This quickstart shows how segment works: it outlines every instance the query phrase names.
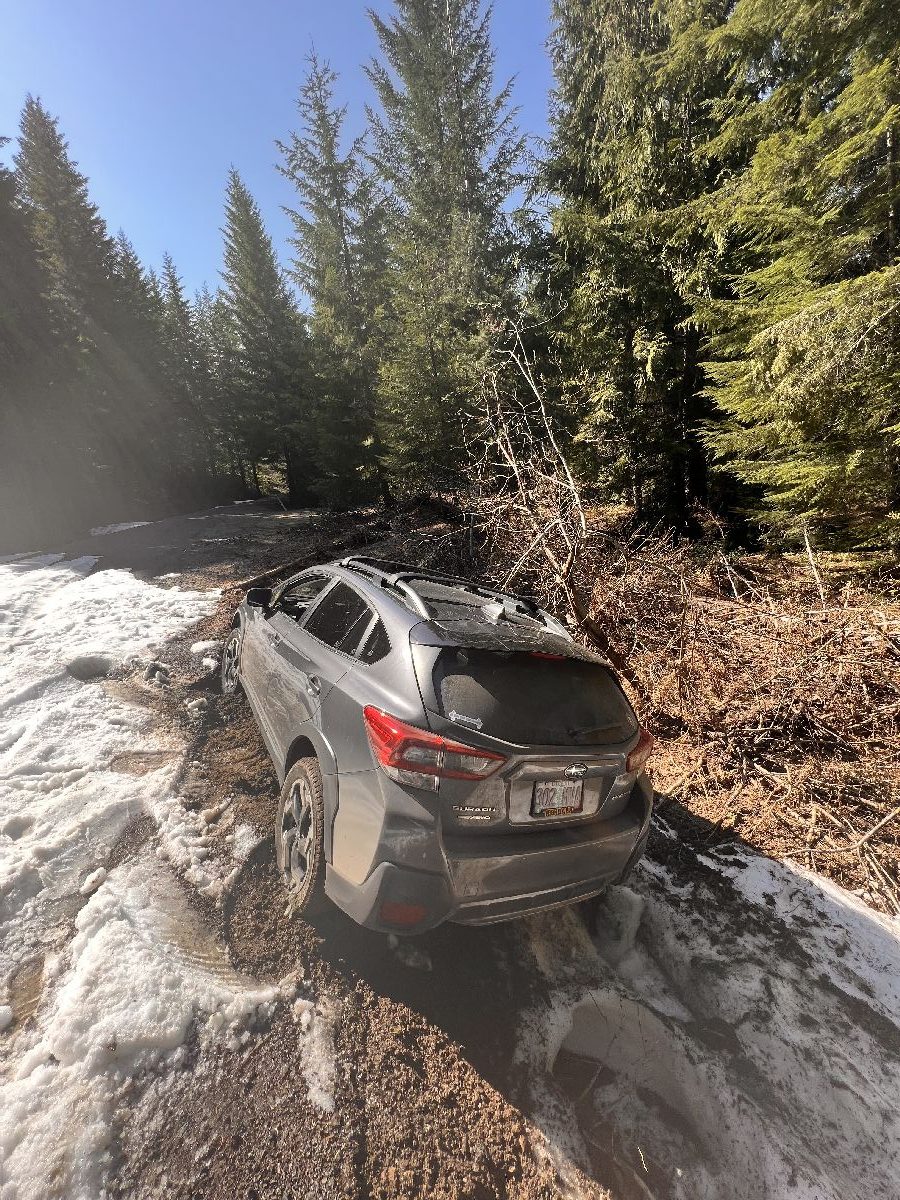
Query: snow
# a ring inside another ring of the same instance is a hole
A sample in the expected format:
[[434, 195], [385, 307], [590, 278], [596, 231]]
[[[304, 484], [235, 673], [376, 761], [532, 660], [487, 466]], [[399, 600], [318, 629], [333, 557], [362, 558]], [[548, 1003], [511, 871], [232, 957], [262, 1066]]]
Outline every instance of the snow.
[[835, 1200], [900, 1195], [900, 922], [869, 910], [857, 898], [811, 872], [748, 851], [724, 859], [701, 855], [696, 866], [644, 861], [628, 886], [611, 888], [600, 909], [597, 936], [592, 939], [574, 914], [534, 917], [528, 924], [531, 952], [549, 988], [549, 1000], [525, 1015], [518, 1054], [533, 1069], [587, 1063], [578, 1117], [563, 1095], [549, 1091], [535, 1099], [551, 1156], [584, 1164], [591, 1140], [651, 1193], [679, 1200], [754, 1200], [765, 1195], [785, 1200]]
[[[0, 564], [0, 1024], [5, 1053], [0, 1071], [0, 1196], [4, 1200], [43, 1200], [51, 1191], [70, 1200], [93, 1200], [102, 1194], [115, 1143], [117, 1109], [134, 1102], [133, 1087], [191, 1062], [191, 1046], [200, 1070], [209, 1048], [246, 1045], [258, 1020], [269, 1017], [280, 992], [238, 975], [188, 903], [165, 857], [196, 871], [218, 896], [258, 839], [250, 826], [238, 825], [226, 839], [234, 854], [219, 869], [206, 862], [209, 841], [174, 789], [182, 745], [162, 739], [151, 709], [125, 702], [100, 676], [118, 667], [145, 676], [148, 657], [157, 667], [143, 687], [168, 683], [169, 670], [153, 656], [164, 641], [213, 611], [220, 593], [165, 589], [137, 580], [127, 571], [94, 571], [98, 559], [43, 555]], [[308, 1073], [318, 1101], [327, 1106], [332, 1042], [327, 1014], [315, 1015], [309, 1035]], [[149, 811], [159, 817], [162, 835], [113, 868], [107, 865], [111, 846], [130, 818]], [[37, 986], [36, 1019], [17, 1026], [14, 980], [26, 965]], [[115, 764], [165, 750], [158, 768], [133, 775]]]
[[203, 640], [195, 642], [191, 645], [190, 650], [191, 654], [196, 655], [203, 655], [211, 651], [218, 649], [222, 644], [220, 640]]
[[211, 612], [219, 594], [160, 589], [120, 570], [93, 572], [96, 557], [64, 561], [49, 555], [0, 566], [0, 922], [0, 990], [16, 965], [47, 936], [48, 916], [80, 889], [85, 874], [95, 869], [126, 822], [169, 791], [176, 768], [173, 764], [137, 777], [113, 768], [116, 757], [139, 746], [142, 750], [162, 748], [153, 735], [151, 713], [115, 698], [99, 680], [80, 681], [67, 672], [68, 665], [96, 655], [116, 664], [124, 663]]
[[85, 879], [81, 885], [79, 891], [81, 895], [87, 896], [93, 893], [106, 879], [107, 873], [105, 868], [101, 867], [95, 871], [90, 873]]
[[231, 836], [234, 858], [240, 862], [245, 861], [261, 839], [254, 828], [244, 822], [235, 828]]
[[39, 1031], [0, 1090], [0, 1154], [7, 1182], [2, 1193], [4, 1200], [44, 1200], [48, 1180], [56, 1176], [65, 1182], [59, 1194], [74, 1200], [92, 1200], [102, 1193], [104, 1175], [113, 1158], [116, 1109], [129, 1095], [133, 1078], [145, 1078], [184, 1062], [183, 1046], [195, 1027], [201, 1044], [223, 1034], [240, 1043], [259, 1015], [268, 1014], [277, 997], [276, 987], [258, 987], [236, 974], [190, 910], [170, 875], [150, 862], [124, 864], [107, 878], [76, 917], [76, 934], [67, 951], [67, 964], [49, 1001]]
[[292, 1004], [292, 1014], [305, 1036], [301, 1048], [301, 1070], [307, 1084], [310, 1101], [324, 1112], [334, 1112], [334, 1095], [335, 1049], [332, 1029], [334, 1017], [324, 1005], [315, 1005], [309, 1000], [299, 998]]
[[138, 521], [136, 522], [128, 522], [95, 527], [90, 530], [90, 536], [104, 536], [146, 526], [152, 523], [147, 521]]

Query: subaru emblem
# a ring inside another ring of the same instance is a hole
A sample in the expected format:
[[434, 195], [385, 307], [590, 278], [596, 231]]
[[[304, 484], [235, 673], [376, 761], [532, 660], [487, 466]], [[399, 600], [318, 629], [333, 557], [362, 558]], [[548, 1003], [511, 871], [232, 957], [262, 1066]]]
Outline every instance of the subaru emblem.
[[570, 766], [565, 772], [566, 778], [574, 780], [584, 779], [588, 769], [585, 763], [577, 763]]

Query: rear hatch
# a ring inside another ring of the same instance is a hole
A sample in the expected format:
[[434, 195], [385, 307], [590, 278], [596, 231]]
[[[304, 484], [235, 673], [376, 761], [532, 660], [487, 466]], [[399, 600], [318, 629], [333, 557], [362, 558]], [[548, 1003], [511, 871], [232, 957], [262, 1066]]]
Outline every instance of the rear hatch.
[[445, 738], [503, 753], [507, 761], [496, 774], [479, 783], [443, 781], [440, 794], [450, 828], [483, 830], [540, 829], [612, 817], [621, 812], [635, 780], [626, 774], [625, 761], [639, 734], [636, 716], [610, 668], [592, 653], [565, 638], [529, 624], [488, 626], [468, 622], [435, 624], [422, 623], [411, 632], [412, 657], [430, 728]]

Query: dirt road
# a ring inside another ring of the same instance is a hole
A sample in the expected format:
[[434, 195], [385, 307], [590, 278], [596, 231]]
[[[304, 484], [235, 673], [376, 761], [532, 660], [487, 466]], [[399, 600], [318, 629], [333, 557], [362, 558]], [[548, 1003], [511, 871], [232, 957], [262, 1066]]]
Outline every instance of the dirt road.
[[[886, 1195], [897, 1190], [900, 942], [896, 925], [805, 873], [741, 851], [716, 859], [688, 853], [661, 823], [646, 868], [601, 904], [593, 937], [582, 914], [569, 911], [484, 930], [447, 927], [405, 942], [362, 931], [334, 910], [313, 927], [287, 913], [269, 849], [276, 781], [244, 700], [217, 692], [217, 658], [236, 600], [233, 584], [283, 562], [317, 562], [362, 545], [381, 553], [442, 536], [428, 516], [319, 518], [258, 505], [240, 505], [92, 536], [63, 548], [60, 564], [18, 564], [20, 583], [44, 571], [59, 598], [40, 619], [13, 626], [12, 650], [28, 645], [86, 587], [143, 587], [123, 609], [178, 600], [180, 627], [148, 652], [111, 654], [107, 674], [74, 682], [70, 655], [54, 710], [79, 703], [77, 730], [130, 721], [124, 737], [107, 741], [91, 767], [61, 761], [41, 786], [66, 805], [101, 775], [128, 804], [96, 804], [55, 858], [41, 829], [43, 808], [0, 819], [0, 835], [21, 854], [4, 885], [7, 1029], [1, 1034], [8, 1119], [0, 1134], [0, 1181], [15, 1196], [218, 1197], [473, 1197], [635, 1196], [733, 1198]], [[37, 755], [22, 732], [9, 742], [7, 778], [32, 779]], [[24, 689], [12, 730], [34, 728], [34, 688]]]

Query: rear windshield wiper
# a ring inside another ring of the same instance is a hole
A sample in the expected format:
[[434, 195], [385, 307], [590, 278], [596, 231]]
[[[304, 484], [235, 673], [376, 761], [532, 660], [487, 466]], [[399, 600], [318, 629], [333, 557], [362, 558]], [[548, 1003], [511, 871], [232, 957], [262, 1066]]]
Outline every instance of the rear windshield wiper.
[[566, 730], [567, 734], [574, 740], [580, 740], [589, 734], [618, 733], [621, 727], [617, 724], [608, 724], [601, 726], [593, 726], [574, 728], [570, 728]]

